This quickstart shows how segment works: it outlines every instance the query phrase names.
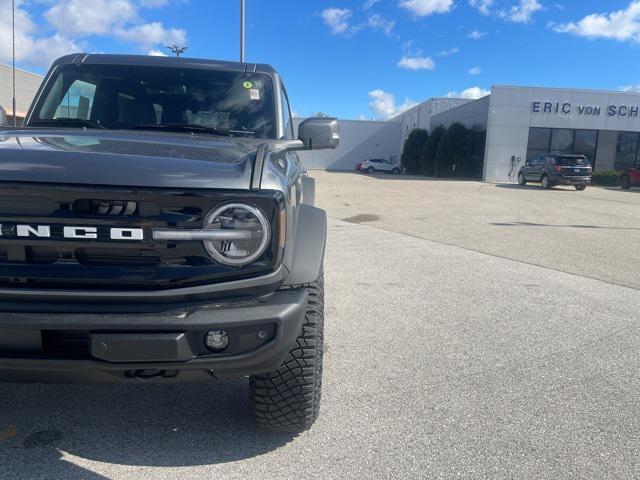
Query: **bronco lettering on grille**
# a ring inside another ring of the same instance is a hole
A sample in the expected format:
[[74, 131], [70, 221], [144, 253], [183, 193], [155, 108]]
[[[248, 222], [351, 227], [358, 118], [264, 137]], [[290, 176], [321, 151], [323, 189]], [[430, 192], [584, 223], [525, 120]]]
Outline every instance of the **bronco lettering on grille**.
[[[56, 234], [50, 225], [23, 225], [25, 224], [12, 225], [0, 224], [0, 237], [9, 238], [54, 238], [59, 237], [65, 239], [98, 239], [98, 228], [89, 226], [62, 226], [61, 234]], [[144, 240], [144, 231], [140, 228], [106, 228], [105, 232], [111, 240], [121, 241]]]

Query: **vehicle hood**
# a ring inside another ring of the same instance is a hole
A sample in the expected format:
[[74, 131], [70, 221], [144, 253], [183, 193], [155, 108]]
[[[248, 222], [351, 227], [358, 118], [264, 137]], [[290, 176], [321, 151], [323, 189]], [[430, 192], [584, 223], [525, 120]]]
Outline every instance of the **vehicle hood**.
[[26, 128], [10, 130], [0, 130], [0, 181], [141, 187], [198, 188], [250, 189], [252, 170], [257, 148], [264, 140], [226, 138], [207, 135], [158, 132], [124, 131], [105, 131], [90, 129], [75, 129]]

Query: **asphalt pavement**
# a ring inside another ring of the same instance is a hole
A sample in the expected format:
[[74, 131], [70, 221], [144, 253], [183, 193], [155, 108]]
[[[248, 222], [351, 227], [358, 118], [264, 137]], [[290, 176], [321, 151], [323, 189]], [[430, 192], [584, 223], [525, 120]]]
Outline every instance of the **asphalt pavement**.
[[[256, 432], [251, 424], [246, 381], [231, 381], [212, 385], [156, 386], [0, 385], [0, 478], [15, 479], [289, 479], [388, 478], [623, 479], [640, 477], [640, 294], [634, 283], [639, 275], [620, 266], [600, 276], [603, 264], [585, 270], [575, 259], [555, 265], [541, 254], [542, 247], [528, 257], [500, 238], [504, 234], [523, 244], [539, 241], [541, 227], [501, 227], [490, 223], [568, 224], [553, 202], [540, 202], [537, 189], [520, 190], [538, 213], [525, 210], [521, 199], [517, 209], [495, 203], [504, 195], [515, 195], [515, 190], [484, 184], [450, 182], [448, 196], [443, 183], [406, 179], [381, 179], [321, 173], [317, 200], [331, 214], [325, 271], [327, 290], [325, 380], [321, 417], [312, 430], [297, 436]], [[594, 190], [590, 192], [552, 192], [547, 198], [575, 197], [566, 202], [588, 202], [595, 216], [581, 219], [576, 224], [639, 228], [627, 203], [640, 201], [640, 193]], [[609, 254], [614, 241], [637, 251], [636, 231], [569, 227], [556, 243], [567, 242], [570, 235], [601, 235], [606, 241], [597, 248]], [[430, 202], [437, 200], [444, 206], [464, 202], [469, 214], [441, 216]], [[483, 198], [493, 203], [482, 207], [476, 204]]]

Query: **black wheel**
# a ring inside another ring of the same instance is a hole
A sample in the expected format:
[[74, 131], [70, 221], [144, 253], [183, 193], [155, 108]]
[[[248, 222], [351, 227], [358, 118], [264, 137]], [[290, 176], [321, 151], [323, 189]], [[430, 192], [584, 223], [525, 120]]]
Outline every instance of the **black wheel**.
[[316, 282], [298, 287], [308, 290], [308, 302], [304, 322], [296, 344], [278, 370], [251, 377], [250, 383], [253, 400], [253, 408], [258, 428], [275, 431], [299, 432], [307, 430], [311, 427], [319, 415], [322, 379], [324, 308], [324, 281], [322, 273]]
[[629, 176], [625, 175], [623, 175], [620, 179], [620, 187], [623, 189], [629, 189], [631, 186], [631, 182]]
[[525, 186], [527, 182], [526, 181], [524, 174], [521, 172], [519, 172], [518, 177], [518, 184], [522, 186]]
[[368, 167], [367, 172], [369, 174], [373, 174], [375, 172], [375, 168], [373, 167]]
[[394, 169], [393, 167], [392, 174], [396, 175], [400, 174], [400, 169], [396, 167]]
[[585, 185], [575, 185], [575, 189], [578, 191], [583, 191], [585, 190], [587, 186]]
[[546, 174], [542, 176], [541, 181], [541, 185], [543, 189], [550, 189], [551, 187], [552, 186], [548, 176]]

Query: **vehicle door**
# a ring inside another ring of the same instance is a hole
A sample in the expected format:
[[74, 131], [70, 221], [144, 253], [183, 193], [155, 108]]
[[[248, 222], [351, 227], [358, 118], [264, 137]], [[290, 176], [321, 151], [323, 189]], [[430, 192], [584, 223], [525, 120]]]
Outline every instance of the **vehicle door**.
[[551, 160], [551, 156], [544, 155], [538, 158], [538, 161], [535, 167], [533, 174], [535, 180], [540, 181], [544, 173], [546, 172]]
[[526, 162], [524, 169], [524, 175], [526, 180], [535, 180], [539, 179], [535, 176], [535, 171], [538, 163], [541, 157], [535, 157]]

